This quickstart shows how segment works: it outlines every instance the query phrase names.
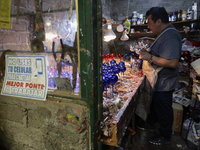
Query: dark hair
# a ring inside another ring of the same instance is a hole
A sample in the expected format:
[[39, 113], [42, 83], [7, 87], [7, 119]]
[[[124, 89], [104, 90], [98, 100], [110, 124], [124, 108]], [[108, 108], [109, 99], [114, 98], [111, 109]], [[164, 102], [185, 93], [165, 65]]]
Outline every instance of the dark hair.
[[169, 21], [168, 13], [166, 11], [164, 7], [153, 7], [149, 9], [146, 13], [146, 17], [149, 17], [147, 16], [152, 15], [152, 19], [155, 23], [158, 19], [162, 19], [160, 20], [164, 23], [168, 23]]

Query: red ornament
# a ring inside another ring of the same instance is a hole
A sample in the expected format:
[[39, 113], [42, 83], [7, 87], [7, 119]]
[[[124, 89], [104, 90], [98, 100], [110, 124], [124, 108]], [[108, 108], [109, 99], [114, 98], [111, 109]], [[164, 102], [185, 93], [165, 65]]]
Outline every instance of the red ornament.
[[110, 58], [111, 60], [111, 58], [110, 54], [106, 54], [106, 59], [108, 62]]
[[106, 59], [106, 55], [103, 55], [103, 61], [107, 60]]
[[185, 56], [190, 56], [190, 52], [188, 51], [184, 51], [183, 54]]
[[118, 54], [118, 58], [120, 59], [120, 62], [123, 57], [123, 54], [119, 53], [121, 54]]
[[110, 55], [112, 60], [114, 60], [116, 57], [117, 56], [113, 53], [111, 54]]

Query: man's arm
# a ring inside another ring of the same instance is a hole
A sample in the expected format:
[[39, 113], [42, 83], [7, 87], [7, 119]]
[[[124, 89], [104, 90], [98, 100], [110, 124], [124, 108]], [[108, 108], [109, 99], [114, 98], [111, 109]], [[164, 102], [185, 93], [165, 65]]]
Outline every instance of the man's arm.
[[169, 60], [162, 57], [158, 57], [153, 55], [151, 56], [151, 54], [145, 51], [141, 51], [143, 52], [140, 52], [140, 59], [147, 60], [147, 61], [152, 57], [152, 61], [153, 63], [162, 67], [172, 68], [176, 68], [178, 66], [179, 60], [180, 59], [169, 59]]
[[180, 59], [168, 59], [170, 60], [160, 57], [152, 56], [152, 59], [153, 63], [162, 67], [172, 68], [176, 68], [178, 66], [179, 60]]

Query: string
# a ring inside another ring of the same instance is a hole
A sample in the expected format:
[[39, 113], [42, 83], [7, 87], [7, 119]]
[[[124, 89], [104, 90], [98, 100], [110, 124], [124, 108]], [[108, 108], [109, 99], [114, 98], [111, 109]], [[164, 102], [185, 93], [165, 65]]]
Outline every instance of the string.
[[131, 0], [128, 0], [128, 7], [127, 12], [127, 16], [128, 18], [129, 8], [129, 1]]

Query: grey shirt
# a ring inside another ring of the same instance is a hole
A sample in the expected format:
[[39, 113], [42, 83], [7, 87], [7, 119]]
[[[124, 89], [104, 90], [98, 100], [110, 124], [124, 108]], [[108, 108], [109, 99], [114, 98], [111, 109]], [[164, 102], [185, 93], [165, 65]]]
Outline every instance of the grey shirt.
[[[175, 30], [171, 29], [167, 31], [160, 36], [151, 48], [151, 54], [155, 56], [162, 57], [166, 59], [179, 59], [181, 55], [182, 41], [180, 34]], [[155, 87], [155, 91], [169, 91], [179, 87], [178, 72], [178, 68], [163, 68], [158, 74], [158, 78]], [[152, 63], [152, 66], [156, 69], [160, 67], [160, 66], [157, 65]], [[170, 28], [176, 28], [172, 25], [170, 25], [165, 29]]]

